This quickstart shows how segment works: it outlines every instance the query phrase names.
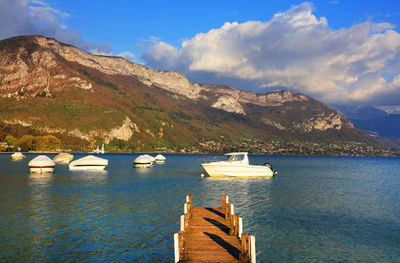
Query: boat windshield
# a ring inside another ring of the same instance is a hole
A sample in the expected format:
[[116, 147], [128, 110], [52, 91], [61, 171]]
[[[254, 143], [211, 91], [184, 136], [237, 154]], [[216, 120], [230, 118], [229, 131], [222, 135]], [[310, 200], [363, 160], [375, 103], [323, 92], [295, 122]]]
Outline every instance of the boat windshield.
[[242, 154], [240, 155], [228, 155], [227, 161], [242, 161], [244, 159], [244, 155]]

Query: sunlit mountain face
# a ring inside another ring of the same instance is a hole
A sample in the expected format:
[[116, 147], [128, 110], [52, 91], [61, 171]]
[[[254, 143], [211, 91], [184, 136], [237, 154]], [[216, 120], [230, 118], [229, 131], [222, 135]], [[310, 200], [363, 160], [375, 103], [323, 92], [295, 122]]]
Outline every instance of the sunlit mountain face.
[[[23, 36], [0, 41], [0, 66], [1, 70], [0, 97], [0, 116], [1, 141], [9, 134], [19, 137], [25, 134], [53, 134], [59, 137], [68, 148], [86, 150], [103, 141], [112, 150], [139, 151], [157, 149], [207, 151], [235, 150], [241, 148], [256, 151], [266, 150], [272, 142], [286, 149], [293, 148], [295, 152], [306, 144], [364, 144], [373, 147], [381, 147], [373, 139], [354, 128], [353, 124], [337, 111], [306, 95], [283, 90], [265, 93], [256, 93], [240, 90], [229, 86], [192, 83], [182, 73], [155, 70], [126, 60], [122, 58], [89, 54], [73, 46], [60, 43], [54, 39], [37, 36]], [[292, 148], [286, 145], [291, 142], [296, 142]], [[211, 147], [213, 141], [217, 146]]]

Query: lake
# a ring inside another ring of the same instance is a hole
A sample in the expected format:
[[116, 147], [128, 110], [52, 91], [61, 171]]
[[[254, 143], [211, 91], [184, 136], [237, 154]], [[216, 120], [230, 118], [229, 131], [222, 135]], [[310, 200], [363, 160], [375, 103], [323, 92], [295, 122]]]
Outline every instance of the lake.
[[[173, 234], [178, 231], [186, 194], [193, 194], [193, 206], [218, 207], [222, 195], [228, 195], [235, 208], [235, 213], [243, 218], [243, 231], [256, 236], [257, 262], [400, 262], [400, 158], [359, 157], [285, 156], [249, 155], [251, 164], [271, 163], [279, 173], [275, 178], [201, 178], [201, 163], [221, 159], [223, 155], [166, 154], [166, 164], [156, 164], [150, 169], [133, 169], [133, 161], [139, 154], [106, 154], [98, 156], [109, 159], [106, 172], [89, 172], [69, 171], [67, 165], [57, 165], [55, 174], [37, 175], [29, 173], [28, 162], [38, 154], [26, 154], [27, 158], [21, 161], [12, 161], [9, 154], [0, 154], [0, 262], [173, 262]], [[86, 155], [75, 154], [75, 160]], [[48, 154], [52, 159], [56, 154]]]

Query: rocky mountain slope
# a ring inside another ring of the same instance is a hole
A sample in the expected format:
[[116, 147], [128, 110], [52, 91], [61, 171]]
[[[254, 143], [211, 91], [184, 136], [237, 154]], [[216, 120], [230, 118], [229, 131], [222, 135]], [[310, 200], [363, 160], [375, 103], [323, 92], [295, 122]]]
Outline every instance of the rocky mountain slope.
[[239, 90], [232, 87], [192, 83], [182, 73], [159, 71], [116, 57], [92, 55], [72, 46], [61, 43], [53, 39], [40, 36], [22, 36], [0, 41], [0, 141], [6, 134], [21, 135], [25, 133], [42, 134], [53, 134], [62, 139], [66, 146], [75, 149], [89, 150], [97, 143], [104, 142], [109, 145], [109, 149], [138, 151], [160, 149], [176, 149], [193, 146], [201, 142], [223, 139], [231, 143], [237, 142], [243, 139], [255, 139], [267, 142], [273, 140], [319, 142], [360, 143], [376, 145], [374, 141], [354, 128], [351, 122], [341, 116], [338, 112], [307, 96], [286, 91], [278, 91], [260, 94]]

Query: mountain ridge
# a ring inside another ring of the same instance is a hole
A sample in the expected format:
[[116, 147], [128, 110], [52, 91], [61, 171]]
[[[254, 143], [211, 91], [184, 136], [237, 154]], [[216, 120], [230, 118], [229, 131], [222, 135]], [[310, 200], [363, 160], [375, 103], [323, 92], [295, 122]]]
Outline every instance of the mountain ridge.
[[[334, 110], [306, 95], [283, 90], [259, 94], [226, 86], [192, 83], [182, 74], [177, 72], [159, 71], [116, 57], [93, 55], [72, 46], [61, 43], [53, 39], [40, 36], [22, 36], [0, 41], [0, 109], [4, 135], [5, 126], [21, 126], [43, 133], [53, 133], [65, 137], [75, 137], [74, 147], [85, 150], [102, 141], [116, 145], [130, 146], [135, 150], [162, 148], [176, 148], [198, 144], [203, 141], [224, 137], [236, 142], [244, 138], [255, 138], [267, 141], [274, 139], [290, 141], [308, 141], [350, 143], [362, 143], [377, 146], [376, 142], [355, 129], [351, 122]], [[76, 138], [80, 139], [80, 145], [76, 145]]]

